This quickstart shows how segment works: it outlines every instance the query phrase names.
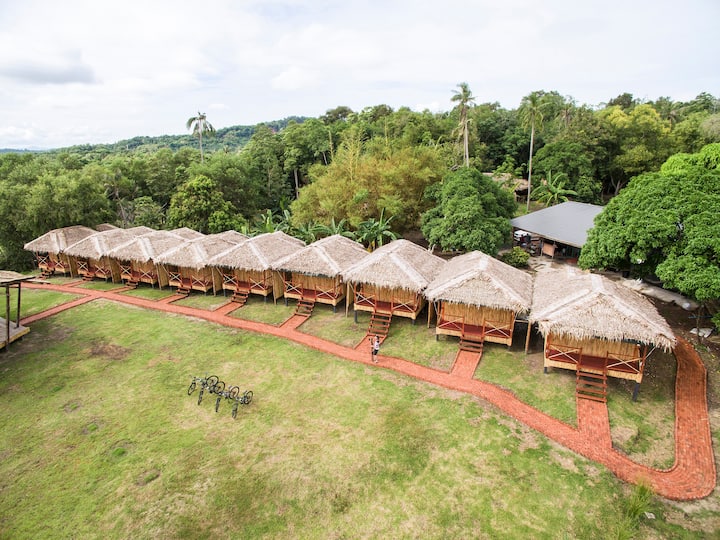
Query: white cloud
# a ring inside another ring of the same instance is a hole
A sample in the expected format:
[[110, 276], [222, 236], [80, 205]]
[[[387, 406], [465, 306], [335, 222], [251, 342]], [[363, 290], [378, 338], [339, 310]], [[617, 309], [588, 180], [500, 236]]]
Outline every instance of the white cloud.
[[720, 18], [720, 4], [715, 0], [687, 0], [680, 8], [669, 0], [544, 1], [518, 0], [447, 0], [441, 4], [424, 0], [210, 0], [200, 3], [183, 0], [127, 0], [120, 2], [26, 0], [0, 4], [0, 110], [5, 124], [0, 134], [0, 147], [61, 146], [89, 142], [111, 142], [131, 136], [184, 132], [184, 120], [198, 110], [210, 110], [215, 128], [236, 124], [251, 124], [292, 115], [318, 115], [342, 103], [357, 109], [382, 103], [396, 107], [415, 104], [414, 109], [450, 110], [452, 92], [458, 82], [467, 81], [479, 102], [497, 101], [506, 107], [517, 107], [523, 96], [536, 89], [556, 90], [582, 103], [597, 104], [626, 91], [650, 100], [662, 95], [685, 101], [704, 91], [718, 93], [720, 78], [716, 67], [720, 49], [714, 26]]

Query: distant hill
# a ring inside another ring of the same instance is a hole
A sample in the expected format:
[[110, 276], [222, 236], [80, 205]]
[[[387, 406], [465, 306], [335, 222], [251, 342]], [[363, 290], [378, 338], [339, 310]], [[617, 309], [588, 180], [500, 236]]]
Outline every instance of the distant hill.
[[[42, 152], [49, 153], [67, 152], [87, 155], [91, 154], [98, 157], [115, 153], [134, 152], [152, 152], [165, 147], [175, 151], [183, 147], [197, 147], [198, 143], [197, 138], [188, 133], [184, 135], [139, 136], [109, 144], [86, 144], [47, 150], [32, 150], [0, 149], [0, 153]], [[218, 129], [214, 137], [203, 137], [203, 149], [207, 152], [226, 150], [232, 151], [237, 150], [245, 146], [252, 136], [257, 126], [234, 126]], [[291, 120], [301, 124], [307, 117], [292, 116], [284, 119], [260, 123], [278, 132], [285, 128]]]

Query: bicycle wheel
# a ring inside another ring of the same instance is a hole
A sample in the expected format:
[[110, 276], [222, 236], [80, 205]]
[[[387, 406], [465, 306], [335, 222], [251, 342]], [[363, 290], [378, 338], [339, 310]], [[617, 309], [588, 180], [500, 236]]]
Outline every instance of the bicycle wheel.
[[187, 393], [190, 395], [195, 391], [197, 385], [196, 384], [195, 380], [193, 380], [189, 386]]
[[225, 387], [225, 382], [223, 381], [218, 381], [215, 385], [211, 391], [219, 395], [224, 391]]
[[206, 378], [206, 384], [208, 389], [212, 392], [212, 390], [217, 383], [218, 383], [219, 379], [217, 376], [211, 376]]
[[199, 393], [198, 400], [197, 404], [200, 405], [203, 397], [204, 390], [205, 389], [201, 388]]
[[238, 409], [239, 403], [238, 401], [235, 401], [232, 408], [232, 418], [234, 419], [236, 418]]
[[215, 412], [217, 413], [219, 409], [220, 401], [221, 403], [222, 396], [218, 396], [216, 399], [215, 406]]
[[253, 393], [250, 389], [243, 394], [242, 400], [243, 404], [247, 405], [248, 404], [252, 401]]

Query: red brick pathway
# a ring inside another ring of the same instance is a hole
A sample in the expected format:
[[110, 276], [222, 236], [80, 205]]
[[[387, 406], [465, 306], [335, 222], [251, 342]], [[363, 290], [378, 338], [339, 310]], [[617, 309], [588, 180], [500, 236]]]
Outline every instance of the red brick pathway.
[[[511, 393], [489, 383], [471, 378], [478, 363], [471, 358], [459, 354], [450, 373], [419, 365], [400, 358], [378, 355], [379, 366], [432, 384], [475, 395], [490, 402], [507, 414], [572, 450], [605, 466], [621, 479], [634, 483], [647, 480], [657, 495], [676, 500], [691, 500], [708, 496], [715, 487], [716, 475], [707, 405], [706, 370], [698, 354], [687, 341], [679, 338], [675, 353], [677, 360], [676, 393], [675, 464], [668, 470], [659, 470], [635, 463], [612, 447], [606, 404], [577, 399], [578, 429], [566, 424], [520, 401]], [[303, 333], [297, 329], [306, 318], [292, 315], [281, 327], [227, 316], [233, 309], [226, 305], [214, 311], [207, 311], [120, 294], [116, 291], [99, 291], [68, 286], [26, 283], [26, 287], [86, 295], [79, 299], [26, 318], [20, 322], [25, 325], [95, 299], [115, 301], [155, 310], [201, 318], [218, 324], [281, 337], [344, 359], [367, 364], [372, 362], [369, 346], [362, 341], [353, 349]]]
[[472, 378], [473, 377], [481, 358], [481, 353], [459, 349], [451, 369], [451, 374], [460, 377]]

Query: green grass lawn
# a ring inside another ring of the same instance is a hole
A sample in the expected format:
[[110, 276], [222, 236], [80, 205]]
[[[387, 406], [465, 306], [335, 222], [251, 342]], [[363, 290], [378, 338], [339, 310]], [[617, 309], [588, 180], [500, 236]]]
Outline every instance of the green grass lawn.
[[296, 304], [291, 302], [286, 306], [281, 298], [276, 305], [270, 297], [266, 301], [263, 297], [256, 295], [250, 295], [245, 305], [230, 313], [231, 316], [247, 320], [279, 326], [294, 314]]
[[[30, 289], [24, 286], [21, 290], [21, 318], [30, 316], [41, 312], [56, 306], [73, 300], [83, 296], [51, 291], [45, 291], [38, 289]], [[17, 314], [17, 289], [10, 289], [10, 306], [11, 320], [15, 321]], [[5, 317], [5, 306], [3, 300], [2, 310], [0, 313], [0, 317]]]
[[[218, 326], [202, 321], [97, 300], [33, 324], [31, 333], [0, 356], [0, 457], [0, 537], [207, 538], [230, 533], [255, 538], [671, 538], [706, 538], [720, 520], [717, 497], [682, 507], [654, 498], [647, 507], [657, 517], [626, 529], [616, 529], [633, 502], [633, 490], [601, 467], [548, 440], [478, 399], [337, 358], [279, 339]], [[210, 374], [254, 392], [254, 400], [232, 420], [228, 401], [215, 413], [212, 395], [197, 406], [197, 393], [186, 395], [190, 377]], [[395, 346], [401, 347], [402, 332], [421, 333], [428, 329], [419, 324], [399, 327]], [[491, 368], [479, 375], [490, 378]], [[510, 361], [499, 355], [495, 363]]]

